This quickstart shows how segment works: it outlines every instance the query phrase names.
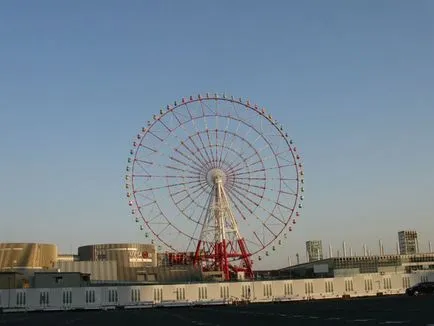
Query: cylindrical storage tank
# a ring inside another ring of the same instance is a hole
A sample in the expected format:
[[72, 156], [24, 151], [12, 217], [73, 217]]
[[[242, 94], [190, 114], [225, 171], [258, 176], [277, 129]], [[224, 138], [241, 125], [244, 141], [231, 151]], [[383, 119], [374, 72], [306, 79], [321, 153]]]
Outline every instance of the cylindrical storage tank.
[[14, 270], [37, 269], [46, 269], [53, 268], [56, 264], [58, 252], [56, 245], [52, 244], [28, 243], [0, 243], [0, 270]]

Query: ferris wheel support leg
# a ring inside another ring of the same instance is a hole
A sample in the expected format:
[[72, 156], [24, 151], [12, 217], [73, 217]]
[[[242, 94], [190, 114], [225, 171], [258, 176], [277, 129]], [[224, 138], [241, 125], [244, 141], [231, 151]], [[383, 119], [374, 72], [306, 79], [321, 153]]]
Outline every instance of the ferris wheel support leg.
[[197, 245], [193, 261], [193, 265], [195, 266], [199, 266], [200, 268], [200, 250], [202, 242], [203, 241], [199, 240]]
[[240, 239], [238, 239], [238, 243], [241, 253], [242, 258], [245, 264], [245, 276], [250, 279], [253, 279], [253, 275], [252, 266], [249, 253], [248, 252], [245, 244], [245, 240], [242, 238]]
[[230, 280], [229, 265], [227, 254], [227, 246], [226, 241], [224, 238], [223, 241], [221, 245], [222, 247], [222, 257], [221, 262], [222, 260], [221, 267], [222, 272], [223, 270], [225, 280], [228, 281]]

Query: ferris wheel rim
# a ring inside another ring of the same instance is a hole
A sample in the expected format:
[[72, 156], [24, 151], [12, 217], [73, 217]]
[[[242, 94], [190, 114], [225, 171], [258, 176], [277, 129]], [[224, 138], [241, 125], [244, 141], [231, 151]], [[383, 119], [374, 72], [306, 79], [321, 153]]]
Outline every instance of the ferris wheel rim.
[[[143, 135], [141, 141], [142, 142], [148, 131], [152, 129], [162, 118], [172, 112], [176, 109], [189, 104], [204, 101], [214, 100], [215, 101], [227, 101], [244, 107], [253, 111], [266, 119], [284, 139], [288, 148], [294, 163], [293, 166], [296, 172], [297, 178], [295, 183], [296, 187], [294, 196], [295, 198], [291, 215], [284, 221], [283, 226], [279, 233], [276, 234], [275, 237], [263, 245], [262, 248], [251, 254], [253, 255], [263, 250], [272, 244], [285, 230], [288, 225], [291, 221], [291, 216], [296, 210], [300, 195], [300, 175], [301, 165], [297, 164], [300, 161], [293, 150], [287, 135], [278, 125], [277, 121], [272, 120], [271, 116], [267, 116], [265, 112], [254, 105], [250, 105], [248, 101], [244, 104], [241, 100], [236, 100], [232, 98], [214, 96], [203, 98], [199, 97], [185, 101], [183, 100], [180, 104], [176, 104], [172, 107], [168, 106], [166, 111], [162, 112], [160, 110], [161, 115], [157, 116], [154, 116], [154, 120], [150, 123], [148, 122], [147, 130]], [[153, 228], [149, 226], [149, 222], [142, 213], [137, 199], [133, 180], [134, 178], [134, 169], [139, 147], [138, 147], [134, 154], [134, 161], [131, 173], [131, 185], [136, 206], [142, 219], [153, 234], [158, 239], [168, 247], [176, 251], [183, 251], [176, 249], [169, 243], [160, 237], [160, 234], [155, 233]], [[245, 122], [241, 119], [228, 115], [229, 116], [220, 116], [222, 117], [232, 119], [244, 124], [248, 127], [251, 128], [260, 134], [260, 131], [256, 130], [254, 126]], [[176, 230], [185, 236], [194, 240], [198, 240], [191, 235], [175, 227]], [[156, 204], [161, 213], [164, 212], [157, 200]], [[169, 225], [171, 224], [170, 219], [163, 213], [163, 215]], [[204, 116], [192, 117], [192, 120], [197, 119], [201, 119], [208, 116]], [[277, 201], [280, 198], [281, 194], [279, 189]], [[273, 146], [270, 145], [270, 149], [274, 152]], [[191, 120], [187, 120], [182, 124], [185, 124]], [[281, 176], [281, 172], [279, 169], [279, 176]], [[209, 115], [211, 118], [213, 115]], [[268, 141], [264, 138], [266, 142]]]

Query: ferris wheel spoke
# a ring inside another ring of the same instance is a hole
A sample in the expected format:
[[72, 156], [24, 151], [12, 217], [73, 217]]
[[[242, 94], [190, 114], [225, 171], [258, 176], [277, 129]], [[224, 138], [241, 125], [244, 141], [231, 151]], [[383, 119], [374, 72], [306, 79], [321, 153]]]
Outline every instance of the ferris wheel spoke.
[[[177, 201], [175, 201], [175, 205], [179, 205], [182, 202], [188, 198], [190, 198], [192, 199], [187, 206], [182, 209], [184, 210], [186, 209], [196, 202], [195, 200], [199, 198], [206, 190], [207, 189], [203, 187], [199, 187], [195, 192], [202, 190], [195, 198], [192, 197], [190, 193], [187, 192], [187, 196], [184, 197]], [[196, 204], [199, 207], [204, 208], [206, 208], [198, 204]]]
[[[180, 111], [176, 111], [173, 109], [170, 111], [177, 121], [180, 127], [181, 126], [182, 126], [189, 121], [190, 121], [191, 117], [186, 116], [182, 113]], [[182, 122], [179, 117], [181, 117], [183, 118]]]
[[158, 214], [155, 216], [149, 219], [147, 223], [150, 224], [156, 224], [155, 222], [153, 223], [153, 221], [157, 218], [161, 216], [165, 217], [163, 213], [160, 211], [159, 214]]
[[293, 165], [279, 165], [281, 166], [266, 167], [259, 169], [258, 169], [251, 171], [245, 172], [241, 172], [236, 174], [237, 176], [247, 174], [259, 172], [263, 172], [278, 169], [282, 169], [280, 168], [291, 166], [295, 166]]
[[234, 114], [235, 113], [237, 121], [238, 120], [243, 120], [241, 116], [240, 116], [238, 111], [235, 105], [235, 102], [231, 102], [233, 110]]
[[153, 162], [139, 159], [135, 159], [136, 162], [138, 162], [151, 165], [154, 164]]
[[223, 138], [220, 148], [221, 146], [221, 148], [218, 160], [218, 165], [220, 166], [222, 163], [223, 154], [225, 147], [225, 143], [227, 135], [227, 130], [224, 130], [223, 134]]
[[201, 164], [203, 165], [203, 168], [210, 168], [209, 159], [205, 158], [205, 157], [202, 152], [201, 148], [194, 140], [193, 136], [191, 135], [187, 138], [190, 140], [194, 147], [196, 151], [196, 153], [198, 153], [200, 157]]
[[215, 111], [202, 100], [199, 101], [199, 102], [201, 106], [202, 110], [202, 112], [203, 116], [207, 116], [207, 114], [205, 114], [205, 109], [208, 109], [209, 112], [208, 115], [215, 116], [217, 115], [217, 112]]
[[[202, 139], [201, 134], [197, 128], [195, 121], [195, 120], [192, 116], [189, 110], [189, 106], [187, 104], [186, 106], [188, 111], [192, 119], [191, 120], [193, 126], [196, 131], [196, 133], [198, 137], [204, 148], [206, 148], [206, 147]], [[212, 161], [209, 156], [207, 151], [205, 150], [206, 155], [208, 158], [208, 160], [207, 160], [212, 167]], [[207, 130], [207, 128], [206, 115], [203, 113], [202, 117], [204, 120], [205, 126]]]
[[[202, 166], [197, 162], [198, 161], [191, 158], [191, 157], [187, 155], [177, 148], [173, 148], [172, 146], [173, 151], [174, 151], [179, 154], [185, 158], [189, 161], [193, 163], [199, 170], [202, 169]], [[180, 139], [179, 135], [178, 137], [174, 132], [173, 137], [177, 139], [181, 145], [197, 159], [196, 154], [195, 152], [194, 152], [186, 145], [184, 140]]]
[[[236, 199], [241, 205], [242, 206], [252, 215], [254, 215], [254, 210], [253, 210], [245, 204], [245, 202], [238, 197], [236, 193], [234, 193], [233, 189], [229, 189], [228, 191], [231, 196], [232, 197]], [[243, 219], [246, 220], [248, 219], [242, 214]], [[255, 205], [255, 209], [257, 207], [256, 203]]]
[[[259, 204], [255, 202], [248, 197], [246, 196], [240, 191], [235, 190], [235, 188], [230, 190], [232, 191], [230, 192], [234, 191], [236, 192], [242, 197], [253, 203], [255, 203], [256, 207], [261, 209], [267, 213], [271, 216], [275, 218], [275, 219], [283, 224], [285, 224], [285, 222], [283, 221], [272, 212], [269, 211]], [[263, 196], [259, 198], [264, 199], [274, 204], [275, 202], [272, 200], [264, 196]], [[263, 222], [263, 220], [253, 212], [251, 214], [255, 215], [255, 217], [259, 220]], [[240, 201], [240, 200], [241, 199], [237, 198], [241, 203], [244, 203], [244, 201]], [[249, 192], [250, 193], [256, 195], [255, 193]], [[256, 208], [255, 211], [257, 210]]]
[[273, 236], [275, 238], [277, 238], [277, 234], [276, 234], [271, 230], [267, 224], [263, 223], [264, 228], [270, 232]]
[[168, 165], [162, 166], [158, 165], [158, 166], [169, 169], [179, 171], [184, 173], [186, 172], [195, 174], [197, 173], [196, 171], [192, 171], [184, 168], [185, 169], [175, 167], [173, 166]]
[[212, 147], [213, 147], [209, 131], [207, 128], [206, 133], [208, 141], [208, 143], [207, 147], [209, 148], [211, 157], [212, 167], [215, 168], [216, 157], [215, 159], [214, 157]]
[[160, 235], [166, 231], [171, 225], [169, 222], [160, 232], [155, 235], [159, 238], [160, 238]]
[[[215, 148], [215, 160], [216, 164], [214, 165], [218, 166], [219, 160], [218, 147], [219, 149], [218, 134], [218, 126], [216, 126], [215, 133], [215, 139], [216, 143]], [[216, 122], [217, 124], [217, 121]]]
[[138, 145], [138, 146], [149, 150], [154, 153], [156, 153], [159, 151], [153, 148], [148, 146], [141, 143]]
[[203, 148], [206, 156], [207, 158], [207, 165], [211, 167], [212, 167], [212, 160], [210, 156], [209, 155], [208, 151], [206, 149], [207, 147], [204, 142], [201, 136], [201, 133], [198, 132], [197, 135], [202, 146], [201, 148]]
[[[175, 152], [179, 154], [183, 157], [187, 159], [189, 161], [193, 163], [193, 165], [189, 164], [184, 164], [198, 171], [200, 171], [202, 168], [198, 162], [187, 155], [185, 154], [181, 151], [177, 149], [175, 149]], [[181, 164], [183, 164], [179, 162], [183, 162], [181, 160], [177, 161]], [[174, 157], [173, 160], [176, 160]], [[172, 157], [168, 157], [171, 158], [172, 160]]]
[[187, 166], [193, 170], [191, 171], [199, 172], [200, 170], [195, 166], [178, 159], [172, 156], [169, 156], [169, 159], [178, 163], [182, 166]]
[[172, 133], [173, 130], [171, 129], [166, 125], [162, 119], [158, 119], [157, 121], [161, 123], [169, 132], [170, 133]]
[[259, 237], [256, 232], [257, 231], [253, 231], [253, 233], [255, 237], [259, 242], [264, 249], [266, 246], [264, 243]]
[[[277, 220], [279, 222], [283, 224], [285, 224], [285, 221], [284, 221], [273, 213], [268, 210], [263, 206], [259, 203], [258, 206], [261, 209], [265, 212], [270, 216]], [[267, 199], [267, 197], [262, 196], [255, 193], [247, 190], [247, 189], [240, 187], [243, 190], [247, 192], [248, 192], [261, 200], [264, 199], [268, 200]], [[271, 201], [269, 198], [268, 201], [274, 203], [274, 201]], [[267, 221], [268, 219], [268, 218], [264, 220]]]
[[296, 181], [299, 179], [295, 178], [281, 178], [273, 177], [267, 178], [249, 177], [236, 177], [236, 180], [266, 180], [264, 179], [271, 180], [279, 180]]
[[193, 196], [187, 196], [187, 198], [189, 197], [193, 199], [186, 205], [186, 206], [182, 208], [178, 206], [180, 204], [176, 203], [175, 203], [179, 208], [180, 211], [184, 216], [193, 221], [196, 223], [200, 223], [199, 220], [201, 219], [195, 220], [194, 218], [193, 220], [191, 216], [187, 216], [185, 213], [185, 211], [191, 207], [193, 205], [195, 205], [196, 208], [201, 208], [202, 210], [206, 210], [206, 207], [201, 205], [202, 204], [197, 203], [197, 199], [204, 194], [204, 190], [194, 198], [191, 197]]
[[246, 183], [242, 182], [237, 182], [237, 184], [244, 185], [248, 187], [252, 187], [255, 188], [263, 190], [261, 191], [263, 192], [268, 189], [270, 189], [264, 186], [261, 186], [253, 184]]
[[[184, 192], [188, 192], [187, 188], [186, 187], [182, 187], [180, 191], [179, 189], [178, 191], [171, 193], [173, 192], [169, 191], [171, 195], [171, 196], [175, 196], [179, 194]], [[192, 190], [196, 188], [202, 189], [202, 185], [203, 184], [199, 183], [195, 185], [190, 187], [189, 189]]]
[[247, 238], [244, 238], [244, 239], [246, 243], [248, 248], [249, 248], [251, 252], [253, 247], [253, 251], [255, 252], [260, 250], [263, 249], [260, 244], [259, 244], [251, 239]]
[[145, 208], [152, 205], [156, 204], [156, 203], [155, 199], [154, 201], [150, 202], [149, 203], [138, 206], [139, 209]]
[[[262, 199], [276, 205], [278, 205], [291, 211], [294, 209], [283, 204], [278, 201], [272, 199], [264, 195], [260, 198]], [[243, 196], [247, 199], [249, 197]], [[282, 191], [276, 191], [279, 193]], [[252, 193], [252, 194], [254, 193], [250, 192], [248, 193]]]
[[[297, 191], [295, 191], [293, 187], [295, 185], [289, 184], [287, 180], [283, 180], [280, 182], [282, 182], [284, 186], [294, 193], [297, 193]], [[295, 181], [294, 179], [293, 181]]]
[[153, 132], [152, 131], [148, 131], [148, 135], [149, 134], [156, 138], [161, 142], [164, 142], [164, 139], [158, 136]]
[[[251, 198], [246, 195], [245, 194], [242, 189], [239, 188], [241, 187], [236, 187], [236, 186], [232, 188], [231, 187], [231, 191], [236, 193], [241, 196], [247, 200], [253, 205], [257, 208], [260, 205], [255, 201], [251, 199]], [[251, 194], [251, 192], [247, 192], [250, 194]], [[253, 214], [254, 210], [252, 213]]]
[[154, 187], [138, 190], [136, 191], [137, 193], [151, 191], [163, 189], [168, 189], [166, 188], [172, 187], [189, 184], [196, 183], [196, 181], [190, 181], [188, 182], [179, 183], [175, 184], [171, 184], [163, 186]]
[[149, 179], [156, 178], [167, 178], [190, 179], [196, 179], [199, 177], [195, 176], [189, 176], [171, 175], [154, 175], [150, 174], [144, 175], [138, 174], [134, 174], [133, 177], [140, 178], [151, 178]]
[[[252, 191], [247, 188], [242, 187], [237, 184], [232, 187], [241, 193], [246, 193], [250, 195], [254, 196], [260, 200], [264, 197], [264, 195], [258, 194]], [[254, 201], [259, 207], [260, 203], [256, 203], [256, 201]], [[245, 195], [246, 197], [248, 196], [246, 195]]]
[[[222, 150], [222, 152], [221, 157], [222, 157], [220, 161], [225, 162], [227, 157], [230, 152], [236, 152], [229, 146], [225, 146]], [[235, 138], [235, 134], [234, 133], [225, 131], [225, 136], [227, 132], [228, 134], [229, 132], [230, 138], [229, 144], [232, 144]], [[224, 158], [223, 156], [223, 149], [226, 149]]]
[[[232, 133], [234, 136], [239, 134], [239, 130], [241, 126], [242, 123], [241, 120], [237, 119], [235, 120], [238, 121], [237, 127], [236, 128]], [[232, 142], [229, 144], [231, 145], [234, 143]]]
[[[202, 155], [200, 151], [199, 152], [195, 152], [188, 147], [185, 142], [181, 142], [182, 146], [187, 149], [187, 150], [198, 162], [195, 163], [200, 166], [198, 167], [201, 169], [203, 169], [203, 166], [207, 164], [206, 163], [205, 161], [202, 161]], [[187, 138], [191, 140], [191, 137]], [[195, 145], [194, 142], [193, 144]], [[196, 155], [199, 154], [201, 155]]]

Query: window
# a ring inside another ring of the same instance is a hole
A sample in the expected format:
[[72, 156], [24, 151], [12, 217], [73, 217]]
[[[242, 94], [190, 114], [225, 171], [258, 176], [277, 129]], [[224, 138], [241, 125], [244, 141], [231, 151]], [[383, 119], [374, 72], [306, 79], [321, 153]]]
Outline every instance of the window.
[[71, 304], [72, 304], [72, 292], [68, 290], [69, 291], [64, 291], [62, 296], [63, 302], [64, 305]]
[[372, 291], [373, 289], [373, 280], [371, 279], [365, 279], [364, 282], [365, 287], [365, 291]]
[[202, 299], [207, 299], [207, 288], [205, 287], [199, 287], [199, 297], [200, 301]]
[[420, 279], [421, 282], [428, 282], [428, 276], [424, 275], [422, 275]]
[[410, 278], [408, 277], [403, 277], [402, 280], [402, 286], [405, 290], [406, 289], [410, 287]]
[[154, 301], [162, 301], [163, 299], [163, 293], [162, 288], [154, 288]]
[[95, 303], [95, 291], [93, 290], [86, 290], [86, 303]]
[[326, 281], [325, 284], [325, 291], [326, 293], [330, 293], [334, 292], [334, 288], [333, 281]]
[[268, 284], [263, 284], [263, 295], [266, 297], [272, 296], [272, 288], [271, 284], [267, 283]]
[[220, 297], [224, 299], [229, 298], [229, 286], [228, 286], [224, 285], [226, 286], [221, 286], [220, 289]]
[[293, 293], [293, 284], [291, 283], [285, 283], [284, 286], [284, 294], [285, 296], [292, 295]]
[[48, 305], [49, 303], [49, 293], [44, 291], [42, 292], [40, 292], [40, 305]]
[[251, 292], [251, 290], [250, 285], [242, 285], [242, 297], [245, 298], [250, 298]]
[[26, 304], [26, 292], [23, 292], [19, 291], [21, 292], [17, 292], [16, 297], [16, 305], [19, 306], [25, 306]]
[[313, 287], [313, 282], [305, 282], [305, 294], [312, 294], [314, 292]]
[[141, 300], [140, 289], [132, 289], [131, 292], [131, 302], [140, 302]]
[[391, 289], [392, 287], [391, 279], [389, 278], [383, 278], [383, 288], [386, 289]]
[[118, 302], [118, 291], [115, 289], [110, 289], [109, 292], [109, 296], [108, 300], [110, 303], [114, 303]]
[[348, 279], [346, 280], [345, 281], [345, 291], [347, 292], [355, 290], [353, 288], [353, 281], [352, 279]]
[[185, 288], [177, 288], [176, 291], [176, 299], [179, 300], [185, 300]]

